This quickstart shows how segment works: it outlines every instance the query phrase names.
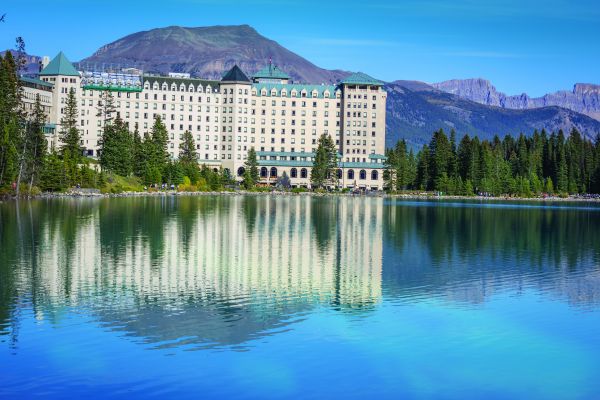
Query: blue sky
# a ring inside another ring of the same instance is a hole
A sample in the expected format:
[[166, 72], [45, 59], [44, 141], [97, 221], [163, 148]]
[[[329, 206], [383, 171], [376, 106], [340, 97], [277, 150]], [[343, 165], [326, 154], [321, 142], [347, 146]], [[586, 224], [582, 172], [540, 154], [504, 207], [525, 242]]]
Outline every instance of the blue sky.
[[101, 46], [133, 32], [171, 25], [194, 26], [249, 24], [264, 35], [322, 67], [366, 72], [385, 81], [400, 79], [434, 82], [455, 78], [482, 77], [491, 80], [498, 89], [509, 94], [527, 93], [537, 95], [561, 89], [570, 89], [575, 82], [600, 83], [600, 0], [547, 0], [543, 1], [427, 0], [418, 1], [352, 0], [339, 1], [287, 0], [184, 0], [132, 2], [108, 0], [100, 1], [44, 0], [4, 0], [0, 6], [0, 13], [7, 13], [6, 22], [0, 25], [0, 48], [13, 48], [15, 36], [24, 36], [29, 54], [54, 55], [61, 49], [74, 61], [88, 56]]

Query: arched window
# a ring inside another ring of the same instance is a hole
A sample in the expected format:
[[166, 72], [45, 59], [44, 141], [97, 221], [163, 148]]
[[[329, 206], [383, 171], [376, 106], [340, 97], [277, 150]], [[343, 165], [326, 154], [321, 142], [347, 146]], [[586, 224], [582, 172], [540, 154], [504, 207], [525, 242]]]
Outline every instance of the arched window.
[[270, 171], [270, 177], [277, 177], [277, 168], [273, 167], [272, 167]]
[[347, 174], [347, 178], [351, 180], [354, 179], [354, 170], [350, 169], [351, 170], [348, 170]]
[[218, 168], [213, 168], [213, 172], [218, 173], [219, 172]]
[[307, 175], [307, 170], [306, 168], [302, 168], [300, 172], [301, 179], [302, 178], [307, 178], [308, 174]]
[[378, 172], [377, 170], [373, 170], [371, 173], [371, 180], [378, 180]]
[[260, 177], [262, 178], [266, 178], [268, 173], [268, 171], [266, 167], [262, 167], [260, 171]]
[[360, 170], [359, 175], [359, 179], [361, 180], [365, 180], [367, 175], [365, 170]]
[[243, 167], [239, 167], [237, 171], [237, 175], [241, 177], [242, 176], [243, 176], [245, 172], [245, 168]]
[[290, 171], [290, 177], [292, 178], [296, 178], [297, 176], [297, 170], [296, 168], [292, 168]]
[[337, 177], [338, 179], [342, 179], [343, 175], [343, 173], [341, 169], [337, 169]]

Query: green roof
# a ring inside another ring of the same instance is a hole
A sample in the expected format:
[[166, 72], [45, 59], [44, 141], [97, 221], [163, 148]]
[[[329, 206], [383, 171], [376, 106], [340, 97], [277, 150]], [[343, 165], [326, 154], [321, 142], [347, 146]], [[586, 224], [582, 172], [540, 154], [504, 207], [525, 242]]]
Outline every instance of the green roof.
[[236, 65], [235, 65], [222, 77], [221, 81], [226, 82], [250, 82], [250, 80], [244, 72]]
[[119, 92], [141, 92], [143, 87], [131, 86], [106, 85], [93, 84], [91, 85], [84, 85], [83, 88], [85, 90], [89, 90]]
[[77, 71], [71, 63], [66, 57], [62, 51], [40, 72], [40, 76], [51, 75], [76, 76], [80, 76], [79, 72]]
[[262, 78], [277, 79], [290, 79], [289, 75], [288, 75], [276, 66], [270, 63], [266, 67], [256, 73], [253, 77], [258, 79]]
[[341, 81], [342, 84], [359, 85], [374, 85], [381, 86], [385, 83], [378, 80], [366, 74], [361, 72], [357, 72], [352, 74]]
[[26, 77], [20, 77], [20, 80], [25, 83], [33, 85], [37, 85], [51, 89], [54, 85], [51, 83], [34, 78]]
[[316, 98], [324, 98], [325, 92], [328, 91], [330, 98], [335, 98], [337, 87], [332, 85], [319, 85], [297, 84], [262, 83], [254, 83], [253, 88], [257, 89], [257, 96], [261, 96], [262, 89], [267, 89], [267, 97], [270, 97], [273, 88], [276, 92], [275, 96], [280, 97], [283, 89], [287, 90], [287, 97], [291, 97], [291, 92], [295, 89], [298, 93], [298, 98], [304, 89], [307, 93], [307, 98], [312, 98], [312, 93], [315, 89], [317, 92]]

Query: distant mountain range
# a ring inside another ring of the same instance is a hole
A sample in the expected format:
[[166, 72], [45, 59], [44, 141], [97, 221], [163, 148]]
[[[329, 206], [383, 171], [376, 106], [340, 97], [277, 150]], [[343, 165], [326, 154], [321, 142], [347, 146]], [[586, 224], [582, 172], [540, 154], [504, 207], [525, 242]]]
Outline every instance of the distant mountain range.
[[[551, 131], [561, 129], [567, 132], [574, 126], [590, 139], [600, 132], [600, 121], [591, 118], [598, 117], [598, 86], [577, 84], [573, 92], [558, 92], [535, 100], [526, 96], [507, 96], [498, 92], [487, 80], [454, 80], [431, 85], [413, 81], [395, 81], [384, 85], [388, 93], [387, 116], [387, 145], [393, 145], [399, 138], [406, 138], [414, 147], [427, 142], [435, 129], [443, 128], [447, 131], [454, 128], [460, 136], [467, 133], [489, 139], [495, 134], [531, 134], [534, 129]], [[323, 69], [260, 34], [249, 25], [186, 28], [175, 26], [134, 33], [101, 47], [92, 55], [80, 61], [80, 66], [94, 68], [113, 66], [136, 67], [152, 73], [187, 72], [193, 76], [216, 79], [235, 64], [251, 75], [266, 65], [270, 59], [297, 82], [320, 83], [335, 83], [350, 73], [345, 71]]]
[[[40, 65], [42, 57], [28, 54], [24, 54], [25, 60], [25, 65], [21, 72], [22, 75], [33, 75], [39, 73], [40, 69]], [[3, 51], [0, 51], [0, 56], [4, 57], [7, 51], [10, 51], [14, 57], [17, 57], [17, 52], [13, 50], [7, 50]]]
[[575, 84], [572, 91], [563, 90], [548, 94], [538, 98], [532, 98], [524, 93], [520, 95], [510, 96], [496, 90], [489, 80], [480, 79], [468, 79], [460, 80], [456, 79], [432, 84], [432, 86], [445, 92], [454, 94], [466, 99], [482, 104], [501, 107], [509, 109], [529, 109], [550, 106], [557, 106], [562, 107], [585, 114], [600, 121], [600, 85], [581, 83]]
[[425, 83], [412, 81], [396, 81], [384, 85], [388, 93], [387, 110], [387, 144], [392, 145], [400, 138], [406, 138], [410, 144], [419, 145], [428, 142], [432, 131], [442, 128], [446, 131], [454, 128], [460, 138], [465, 133], [478, 136], [483, 139], [492, 139], [495, 134], [499, 135], [524, 133], [529, 135], [536, 129], [545, 129], [549, 132], [561, 129], [567, 134], [573, 126], [590, 139], [594, 139], [596, 134], [600, 132], [600, 122], [588, 116], [568, 109], [555, 106], [542, 107], [533, 109], [516, 110], [481, 104], [437, 89]]

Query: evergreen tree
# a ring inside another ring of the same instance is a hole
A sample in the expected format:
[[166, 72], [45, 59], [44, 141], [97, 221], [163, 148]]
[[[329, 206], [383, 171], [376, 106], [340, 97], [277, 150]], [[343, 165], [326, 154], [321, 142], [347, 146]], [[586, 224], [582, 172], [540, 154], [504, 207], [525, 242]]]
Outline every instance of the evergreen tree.
[[430, 174], [429, 169], [430, 163], [429, 146], [424, 145], [422, 149], [417, 156], [417, 173], [415, 187], [421, 190], [428, 190], [428, 186], [430, 181]]
[[168, 134], [165, 126], [160, 117], [156, 117], [151, 133], [150, 160], [151, 167], [159, 171], [164, 179], [165, 171], [170, 161], [170, 157], [168, 151]]
[[29, 137], [30, 149], [30, 153], [28, 159], [29, 185], [29, 194], [31, 194], [33, 185], [38, 183], [39, 173], [42, 170], [47, 150], [47, 142], [43, 130], [46, 120], [46, 116], [41, 105], [39, 95], [35, 100], [34, 107], [27, 129], [27, 133]]
[[77, 125], [78, 112], [77, 107], [77, 101], [74, 88], [70, 88], [66, 101], [64, 112], [64, 116], [61, 120], [61, 130], [60, 134], [61, 144], [61, 155], [68, 151], [71, 159], [74, 164], [79, 164], [83, 151], [80, 143], [81, 141], [81, 135]]
[[179, 159], [182, 163], [197, 164], [198, 162], [198, 156], [196, 152], [194, 139], [193, 138], [192, 133], [186, 130], [183, 135], [183, 139], [179, 146], [180, 150], [179, 155]]
[[328, 134], [322, 134], [318, 141], [318, 145], [311, 173], [311, 185], [315, 188], [322, 188], [330, 185], [337, 188], [337, 149], [334, 142]]
[[[396, 149], [386, 149], [386, 158], [384, 164], [384, 169], [383, 173], [384, 185], [385, 189], [391, 191], [395, 190], [397, 186], [397, 174], [398, 164], [397, 153]], [[396, 147], [397, 148], [400, 142], [399, 141]]]
[[128, 176], [133, 172], [134, 140], [133, 136], [129, 131], [126, 124], [118, 117], [114, 122], [105, 126], [102, 133], [100, 159], [100, 164], [103, 170], [115, 173], [122, 176]]
[[245, 169], [244, 176], [244, 186], [247, 190], [251, 188], [259, 181], [259, 174], [257, 156], [254, 147], [251, 147], [248, 152], [246, 160], [244, 164]]
[[61, 158], [57, 152], [53, 150], [51, 153], [46, 156], [43, 169], [42, 170], [40, 178], [40, 188], [45, 191], [63, 191], [67, 186], [67, 184], [64, 173], [64, 164]]
[[196, 146], [192, 135], [190, 131], [185, 131], [183, 135], [183, 140], [180, 144], [179, 162], [181, 166], [184, 176], [187, 176], [190, 180], [192, 182], [196, 183], [200, 176], [198, 162], [198, 156], [196, 152]]

